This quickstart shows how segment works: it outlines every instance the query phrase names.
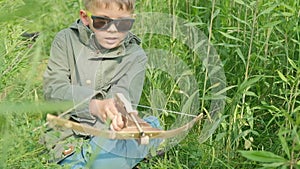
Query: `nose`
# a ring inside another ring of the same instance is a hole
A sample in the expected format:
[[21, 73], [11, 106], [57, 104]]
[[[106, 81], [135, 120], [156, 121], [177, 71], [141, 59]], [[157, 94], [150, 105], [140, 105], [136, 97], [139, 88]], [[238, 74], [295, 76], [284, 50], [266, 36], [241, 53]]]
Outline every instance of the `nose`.
[[111, 23], [108, 28], [107, 31], [110, 32], [118, 32], [117, 28], [116, 27], [115, 23]]

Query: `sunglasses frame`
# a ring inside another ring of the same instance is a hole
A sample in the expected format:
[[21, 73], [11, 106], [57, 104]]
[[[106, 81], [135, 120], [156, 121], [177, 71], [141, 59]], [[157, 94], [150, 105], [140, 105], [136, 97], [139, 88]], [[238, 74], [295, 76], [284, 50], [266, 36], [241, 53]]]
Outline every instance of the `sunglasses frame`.
[[[134, 22], [135, 22], [135, 19], [131, 18], [119, 19], [112, 19], [107, 17], [101, 16], [95, 16], [90, 13], [92, 12], [87, 11], [87, 16], [91, 18], [93, 21], [93, 26], [95, 29], [105, 31], [113, 24], [115, 25], [117, 30], [119, 31], [117, 32], [126, 32], [130, 30], [131, 30], [132, 27]], [[101, 19], [105, 21], [107, 22], [100, 28], [96, 28], [95, 25], [94, 19]], [[130, 23], [130, 25], [128, 29], [123, 29], [125, 30], [120, 29], [120, 22], [122, 22], [123, 21], [129, 21]]]

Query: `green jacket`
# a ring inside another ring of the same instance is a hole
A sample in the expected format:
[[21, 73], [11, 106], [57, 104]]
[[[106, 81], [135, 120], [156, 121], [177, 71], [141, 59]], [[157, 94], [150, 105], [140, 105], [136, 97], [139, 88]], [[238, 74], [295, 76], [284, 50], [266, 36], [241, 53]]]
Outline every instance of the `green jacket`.
[[[136, 36], [129, 32], [127, 36], [119, 47], [108, 50], [101, 47], [96, 40], [93, 32], [79, 20], [68, 28], [61, 31], [57, 34], [52, 44], [47, 68], [44, 74], [44, 95], [46, 100], [69, 101], [74, 101], [74, 105], [84, 100], [88, 101], [71, 114], [73, 120], [93, 126], [101, 126], [100, 120], [90, 114], [88, 110], [88, 103], [91, 98], [96, 98], [101, 99], [113, 97], [115, 93], [121, 93], [134, 104], [138, 104], [142, 91], [145, 74], [145, 67], [147, 60], [146, 54], [139, 45], [140, 41]], [[53, 140], [57, 141], [59, 138]]]
[[[79, 20], [70, 27], [70, 28], [60, 31], [55, 38], [52, 45], [47, 68], [44, 74], [44, 95], [47, 100], [69, 100], [78, 103], [97, 94], [96, 97], [100, 99], [113, 97], [115, 93], [121, 93], [128, 99], [132, 101], [136, 105], [139, 101], [142, 90], [145, 73], [145, 65], [147, 61], [147, 58], [143, 50], [139, 45], [141, 41], [130, 32], [121, 45], [117, 48], [109, 50], [106, 50], [100, 47], [96, 41], [93, 32]], [[78, 121], [82, 120], [94, 123], [96, 119], [87, 112], [77, 111]]]

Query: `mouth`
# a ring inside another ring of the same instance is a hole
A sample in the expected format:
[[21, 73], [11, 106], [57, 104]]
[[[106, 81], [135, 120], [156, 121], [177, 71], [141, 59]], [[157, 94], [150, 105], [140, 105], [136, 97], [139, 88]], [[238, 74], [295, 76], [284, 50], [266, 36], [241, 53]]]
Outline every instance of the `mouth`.
[[107, 38], [103, 38], [108, 42], [106, 43], [112, 44], [116, 43], [118, 40], [118, 38], [116, 37], [105, 37]]

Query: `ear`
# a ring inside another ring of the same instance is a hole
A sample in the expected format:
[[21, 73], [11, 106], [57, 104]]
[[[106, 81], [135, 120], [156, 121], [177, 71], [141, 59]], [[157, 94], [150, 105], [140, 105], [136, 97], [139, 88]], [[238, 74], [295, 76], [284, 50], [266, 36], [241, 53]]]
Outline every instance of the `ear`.
[[80, 10], [80, 18], [84, 25], [88, 26], [89, 24], [89, 19], [87, 15], [86, 11], [82, 10]]

